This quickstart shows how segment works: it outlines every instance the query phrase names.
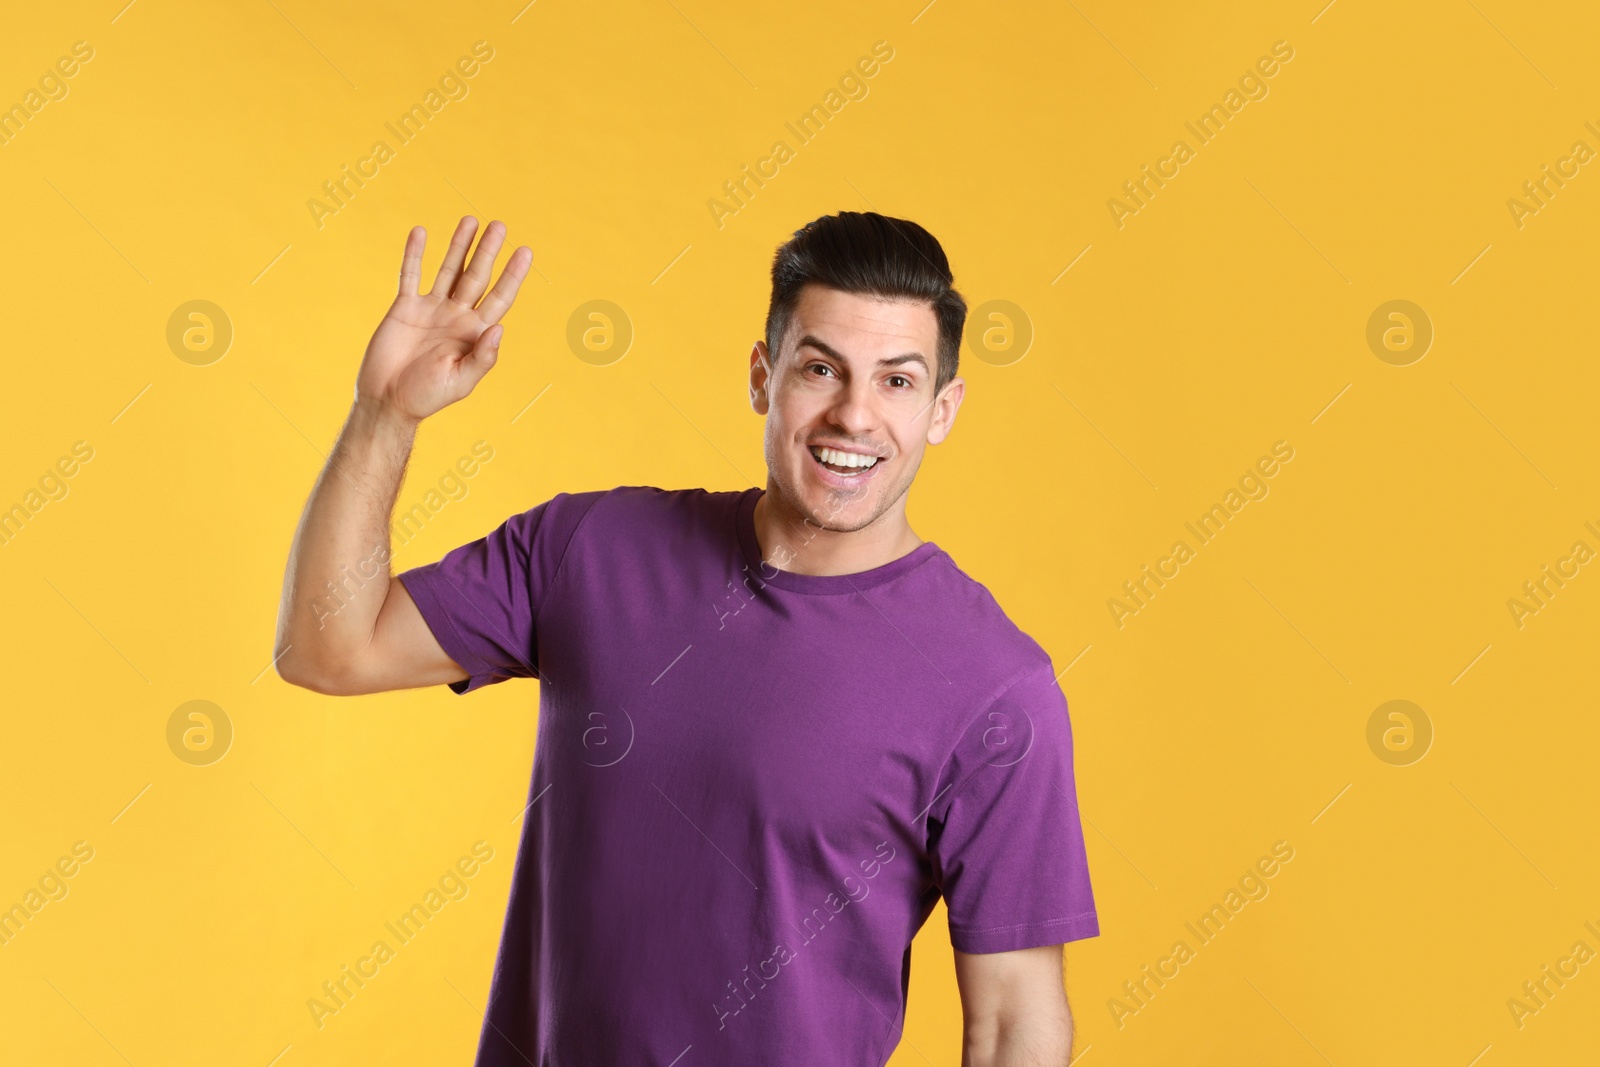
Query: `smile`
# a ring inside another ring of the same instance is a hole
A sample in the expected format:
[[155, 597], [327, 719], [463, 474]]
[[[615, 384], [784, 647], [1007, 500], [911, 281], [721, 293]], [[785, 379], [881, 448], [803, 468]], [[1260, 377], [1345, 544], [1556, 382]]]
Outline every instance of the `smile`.
[[837, 476], [848, 478], [858, 477], [874, 468], [878, 464], [880, 457], [851, 452], [847, 452], [827, 447], [810, 446], [809, 451], [818, 465]]

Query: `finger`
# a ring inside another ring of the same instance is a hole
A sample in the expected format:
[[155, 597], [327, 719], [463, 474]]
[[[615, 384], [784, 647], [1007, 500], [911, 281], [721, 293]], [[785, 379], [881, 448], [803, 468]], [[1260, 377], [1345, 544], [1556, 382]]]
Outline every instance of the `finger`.
[[456, 283], [451, 299], [469, 308], [473, 307], [484, 292], [493, 269], [494, 261], [504, 242], [506, 231], [505, 225], [497, 220], [490, 223], [482, 235], [466, 269]]
[[454, 233], [429, 295], [445, 295], [449, 294], [458, 276], [477, 229], [478, 221], [471, 215], [461, 218]]
[[531, 249], [522, 245], [514, 251], [493, 287], [477, 308], [481, 321], [491, 325], [499, 321], [512, 304], [531, 267], [533, 256]]
[[421, 266], [426, 240], [426, 231], [424, 227], [416, 226], [409, 231], [405, 246], [399, 280], [398, 292], [400, 296], [417, 295], [420, 282]]

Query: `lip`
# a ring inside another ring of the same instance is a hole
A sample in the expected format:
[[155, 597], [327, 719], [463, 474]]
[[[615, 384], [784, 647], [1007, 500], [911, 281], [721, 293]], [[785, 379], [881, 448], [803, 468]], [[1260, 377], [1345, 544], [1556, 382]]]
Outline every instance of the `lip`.
[[879, 452], [847, 446], [825, 441], [821, 442], [807, 442], [806, 448], [808, 452], [812, 448], [827, 448], [852, 454], [877, 457], [881, 460], [885, 457]]
[[880, 456], [879, 461], [864, 472], [854, 475], [839, 475], [829, 470], [818, 461], [811, 451], [812, 447], [836, 448], [840, 451], [847, 451], [859, 455], [876, 455], [874, 453], [853, 449], [838, 448], [834, 445], [815, 444], [806, 446], [804, 450], [809, 467], [823, 484], [831, 488], [846, 491], [859, 490], [867, 484], [888, 461]]

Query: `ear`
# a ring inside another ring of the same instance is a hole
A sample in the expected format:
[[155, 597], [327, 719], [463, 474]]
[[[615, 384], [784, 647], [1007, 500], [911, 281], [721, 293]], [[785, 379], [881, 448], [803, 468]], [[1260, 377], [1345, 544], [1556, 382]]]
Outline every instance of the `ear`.
[[769, 409], [768, 387], [771, 377], [771, 366], [765, 341], [757, 340], [752, 349], [749, 388], [751, 406], [757, 414], [766, 415]]
[[936, 445], [942, 442], [950, 433], [964, 395], [964, 379], [957, 377], [950, 381], [936, 399], [933, 406], [933, 413], [927, 433], [927, 443]]

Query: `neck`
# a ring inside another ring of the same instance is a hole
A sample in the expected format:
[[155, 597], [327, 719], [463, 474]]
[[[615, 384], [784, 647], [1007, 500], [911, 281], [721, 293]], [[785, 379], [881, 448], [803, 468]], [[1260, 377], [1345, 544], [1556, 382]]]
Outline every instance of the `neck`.
[[823, 529], [801, 512], [787, 505], [770, 477], [766, 490], [756, 503], [753, 515], [754, 530], [762, 557], [778, 569], [800, 574], [823, 576], [853, 574], [880, 567], [907, 554], [924, 543], [911, 528], [905, 514], [905, 498], [902, 494], [888, 510], [860, 529], [845, 532]]

